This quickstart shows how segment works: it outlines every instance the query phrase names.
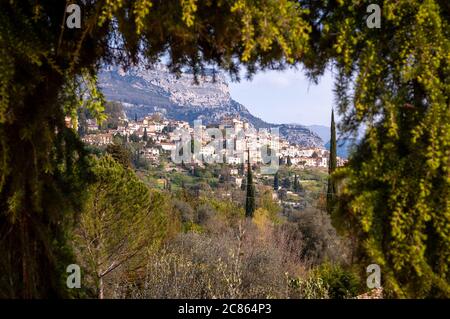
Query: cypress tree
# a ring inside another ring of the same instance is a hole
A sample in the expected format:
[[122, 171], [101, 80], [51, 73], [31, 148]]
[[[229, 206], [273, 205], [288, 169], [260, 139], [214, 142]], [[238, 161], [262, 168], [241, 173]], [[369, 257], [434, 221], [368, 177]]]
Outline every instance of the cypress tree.
[[335, 170], [337, 166], [336, 153], [336, 134], [334, 116], [334, 112], [332, 109], [331, 120], [331, 125], [330, 132], [331, 130], [330, 143], [330, 151], [328, 167], [328, 171], [329, 175], [328, 179], [327, 196], [327, 210], [331, 215], [333, 208], [336, 190], [336, 185], [331, 176], [331, 175]]
[[279, 188], [279, 179], [278, 172], [277, 172], [274, 177], [274, 184], [273, 186], [275, 191], [276, 189], [276, 192]]
[[144, 128], [143, 141], [147, 142], [148, 140], [148, 135], [147, 130], [148, 129]]
[[246, 186], [247, 190], [246, 201], [246, 207], [245, 205], [246, 211], [246, 217], [253, 217], [253, 216], [255, 209], [255, 191], [253, 183], [252, 169], [250, 163], [250, 154], [248, 149], [248, 156], [247, 177], [247, 181]]
[[295, 173], [294, 180], [294, 184], [293, 188], [294, 192], [298, 192], [299, 190], [299, 184], [297, 175]]
[[287, 166], [291, 166], [292, 164], [292, 162], [290, 157], [288, 154], [287, 160], [287, 164], [286, 162]]

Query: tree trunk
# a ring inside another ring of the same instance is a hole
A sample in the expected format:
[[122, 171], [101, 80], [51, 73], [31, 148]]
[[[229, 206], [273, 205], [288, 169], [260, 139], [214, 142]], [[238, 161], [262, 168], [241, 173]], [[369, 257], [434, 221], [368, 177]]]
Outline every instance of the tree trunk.
[[103, 278], [101, 275], [99, 278], [98, 298], [100, 299], [104, 299], [104, 287]]

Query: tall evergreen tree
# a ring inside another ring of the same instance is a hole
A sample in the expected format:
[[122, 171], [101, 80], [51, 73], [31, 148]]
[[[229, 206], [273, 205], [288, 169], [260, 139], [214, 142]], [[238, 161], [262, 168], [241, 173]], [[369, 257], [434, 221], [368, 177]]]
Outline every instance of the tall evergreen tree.
[[276, 192], [279, 188], [279, 177], [278, 172], [277, 172], [274, 177], [274, 182], [273, 187], [275, 191], [276, 189]]
[[293, 188], [294, 192], [298, 193], [298, 191], [299, 193], [302, 189], [301, 185], [299, 181], [299, 177], [296, 175], [295, 174], [294, 180], [294, 184]]
[[149, 141], [148, 140], [148, 135], [146, 127], [145, 129], [144, 127], [143, 140], [145, 142]]
[[154, 234], [154, 229], [149, 228], [150, 222], [155, 214], [150, 213], [152, 209], [152, 199], [148, 188], [135, 174], [132, 170], [125, 168], [110, 156], [108, 155], [98, 159], [94, 159], [92, 169], [95, 183], [89, 186], [88, 196], [74, 235], [79, 257], [83, 271], [83, 279], [97, 287], [97, 294], [99, 298], [104, 298], [105, 283], [104, 278], [123, 264], [131, 260], [149, 244]]
[[336, 131], [334, 117], [334, 110], [332, 110], [331, 118], [330, 137], [330, 150], [329, 155], [328, 172], [329, 176], [328, 176], [327, 199], [327, 209], [328, 213], [332, 213], [335, 201], [336, 190], [336, 181], [332, 178], [332, 174], [336, 169], [337, 165], [336, 152]]
[[286, 162], [287, 166], [292, 166], [292, 163], [291, 158], [288, 154], [287, 161]]
[[254, 212], [256, 208], [255, 203], [255, 190], [253, 182], [252, 170], [250, 162], [250, 153], [248, 149], [248, 155], [247, 176], [247, 181], [246, 186], [247, 190], [246, 197], [246, 207], [245, 205], [246, 213], [246, 217], [253, 217]]

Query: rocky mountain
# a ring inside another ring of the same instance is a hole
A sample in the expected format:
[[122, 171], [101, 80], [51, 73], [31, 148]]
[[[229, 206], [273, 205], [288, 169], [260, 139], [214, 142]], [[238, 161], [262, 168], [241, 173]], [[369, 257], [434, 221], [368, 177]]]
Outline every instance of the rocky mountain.
[[229, 116], [238, 117], [249, 122], [257, 129], [262, 128], [279, 127], [281, 136], [292, 143], [304, 146], [323, 146], [323, 141], [318, 135], [304, 126], [295, 124], [272, 124], [252, 115], [245, 106], [232, 99], [226, 79], [223, 74], [207, 70], [203, 76], [199, 76], [197, 84], [195, 83], [193, 73], [185, 72], [178, 77], [170, 72], [164, 65], [156, 65], [153, 69], [148, 69], [137, 67], [124, 71], [119, 68], [112, 67], [104, 68], [99, 75], [99, 84], [107, 100], [121, 102], [124, 106], [125, 112], [128, 118], [133, 118], [137, 115], [140, 118], [152, 113], [159, 112], [169, 119], [182, 120], [192, 123], [195, 119], [201, 119], [204, 125], [219, 123], [222, 118]]

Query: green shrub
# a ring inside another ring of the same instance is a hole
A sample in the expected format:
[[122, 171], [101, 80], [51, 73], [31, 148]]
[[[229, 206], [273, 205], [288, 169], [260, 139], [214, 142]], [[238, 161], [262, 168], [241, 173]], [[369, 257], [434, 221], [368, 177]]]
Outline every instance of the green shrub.
[[358, 276], [351, 271], [347, 270], [340, 266], [336, 264], [325, 263], [320, 266], [314, 271], [315, 275], [323, 280], [324, 285], [328, 286], [328, 293], [330, 298], [335, 299], [339, 299], [350, 298], [355, 297], [358, 293], [361, 286], [360, 281]]

